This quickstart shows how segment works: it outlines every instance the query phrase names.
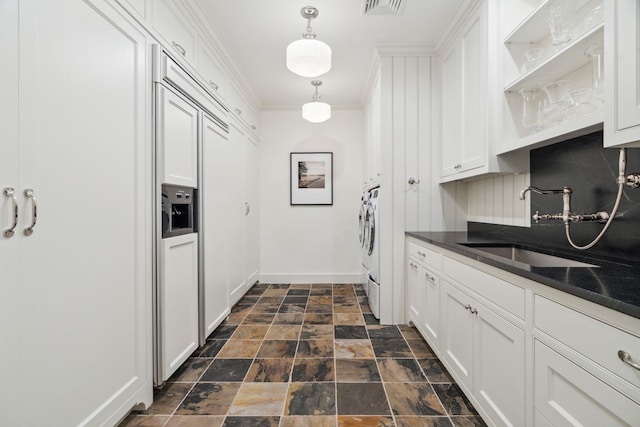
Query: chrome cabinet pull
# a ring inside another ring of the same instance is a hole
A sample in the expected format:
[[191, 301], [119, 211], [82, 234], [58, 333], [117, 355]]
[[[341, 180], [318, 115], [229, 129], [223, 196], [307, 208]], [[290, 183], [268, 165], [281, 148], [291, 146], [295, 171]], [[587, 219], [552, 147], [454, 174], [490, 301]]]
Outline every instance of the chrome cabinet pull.
[[242, 110], [241, 110], [237, 108], [233, 109], [235, 110], [236, 114], [240, 115], [242, 114]]
[[412, 269], [417, 271], [418, 267], [416, 264], [412, 263], [410, 263], [410, 266]]
[[408, 180], [408, 184], [410, 185], [419, 184], [420, 182], [420, 180], [418, 179], [416, 179], [412, 177], [411, 176]]
[[427, 273], [425, 273], [425, 277], [430, 281], [435, 283], [435, 277], [433, 276], [431, 276]]
[[183, 57], [186, 57], [186, 50], [179, 44], [174, 41], [172, 41], [172, 43], [173, 47], [181, 53]]
[[219, 87], [216, 83], [210, 80], [209, 83], [214, 89], [215, 90], [217, 91]]
[[417, 250], [417, 254], [422, 257], [426, 257], [426, 254], [422, 252], [418, 251]]
[[34, 195], [34, 190], [30, 188], [26, 188], [24, 192], [25, 197], [31, 199], [32, 207], [32, 221], [30, 226], [24, 229], [24, 235], [29, 236], [33, 234], [33, 230], [36, 224], [37, 220], [37, 203], [36, 199]]
[[463, 307], [467, 310], [471, 310], [471, 306], [472, 305], [468, 304]]
[[250, 206], [248, 202], [245, 202], [245, 216], [249, 215], [250, 211]]
[[4, 195], [11, 198], [12, 202], [13, 217], [12, 226], [4, 231], [3, 236], [10, 239], [14, 234], [14, 229], [16, 228], [18, 221], [18, 204], [15, 195], [15, 189], [12, 187], [5, 187], [3, 191]]
[[477, 309], [473, 308], [470, 308], [470, 312], [473, 314], [477, 314], [478, 313]]
[[627, 364], [635, 369], [640, 371], [640, 365], [634, 362], [633, 361], [630, 354], [627, 352], [623, 350], [619, 350], [618, 352], [618, 356], [621, 361]]
[[257, 129], [255, 125], [251, 125], [251, 129], [254, 131]]

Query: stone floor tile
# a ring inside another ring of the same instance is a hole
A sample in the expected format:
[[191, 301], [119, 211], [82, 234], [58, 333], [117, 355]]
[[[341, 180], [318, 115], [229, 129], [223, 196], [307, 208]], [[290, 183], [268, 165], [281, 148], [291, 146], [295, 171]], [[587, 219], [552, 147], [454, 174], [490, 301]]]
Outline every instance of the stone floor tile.
[[487, 424], [482, 420], [480, 416], [453, 416], [450, 418], [455, 427], [487, 427]]
[[437, 359], [422, 359], [418, 360], [418, 362], [422, 368], [430, 383], [453, 383], [454, 381], [440, 360], [436, 358]]
[[242, 384], [233, 401], [227, 415], [276, 416], [282, 415], [284, 406], [285, 399], [288, 389], [288, 383], [246, 383]]
[[269, 340], [298, 340], [300, 336], [301, 329], [302, 329], [301, 325], [272, 325], [269, 330], [265, 335], [264, 339]]
[[300, 338], [301, 340], [322, 339], [334, 339], [334, 327], [331, 325], [320, 325], [306, 324], [302, 326]]
[[383, 383], [387, 393], [392, 410], [395, 415], [447, 415], [436, 394], [428, 383]]
[[153, 404], [150, 407], [146, 412], [146, 415], [171, 415], [187, 395], [194, 385], [190, 383], [166, 383], [162, 388], [154, 390]]
[[328, 381], [335, 382], [334, 358], [308, 358], [306, 359], [296, 359], [293, 368], [291, 379], [292, 382], [326, 382]]
[[297, 346], [297, 340], [264, 340], [262, 343], [256, 357], [259, 358], [294, 358]]
[[322, 340], [303, 340], [299, 341], [298, 347], [296, 355], [297, 358], [307, 358], [330, 357], [334, 357], [334, 341], [331, 339], [324, 339]]
[[391, 415], [391, 413], [382, 383], [337, 383], [337, 411], [339, 415]]
[[367, 330], [364, 326], [350, 325], [335, 325], [335, 339], [369, 339], [369, 334], [368, 336]]
[[221, 427], [224, 421], [225, 417], [223, 416], [195, 415], [173, 415], [169, 420], [165, 427]]
[[280, 417], [276, 416], [227, 416], [222, 427], [278, 427], [280, 422]]
[[236, 340], [230, 339], [218, 353], [217, 358], [254, 358], [261, 345], [262, 341], [260, 340]]
[[468, 400], [458, 385], [454, 383], [450, 384], [434, 384], [432, 385], [442, 404], [449, 415], [478, 415], [476, 410]]
[[143, 415], [132, 413], [125, 418], [119, 425], [119, 427], [163, 427], [170, 417], [167, 415]]
[[240, 325], [233, 334], [230, 338], [230, 340], [235, 340], [239, 339], [246, 340], [262, 340], [269, 329], [269, 325]]
[[282, 416], [280, 427], [336, 427], [336, 416]]
[[242, 383], [197, 383], [180, 405], [175, 413], [177, 415], [223, 415], [227, 414], [233, 400]]
[[202, 382], [241, 382], [243, 381], [252, 362], [252, 359], [215, 359], [209, 366], [209, 367], [202, 376], [200, 380]]
[[377, 359], [378, 365], [382, 379], [387, 382], [428, 382], [420, 367], [414, 358], [400, 359], [383, 358], [385, 359]]
[[275, 325], [302, 325], [304, 320], [304, 313], [278, 313], [275, 317], [273, 323]]
[[396, 416], [395, 418], [397, 427], [453, 427], [453, 425], [448, 417], [444, 416]]
[[381, 378], [376, 361], [373, 359], [336, 359], [336, 381], [353, 383], [360, 382], [380, 382]]
[[361, 326], [365, 324], [362, 314], [358, 313], [334, 313], [334, 325], [359, 325]]
[[208, 367], [213, 359], [211, 358], [192, 357], [186, 360], [167, 381], [170, 382], [197, 382], [198, 380]]
[[338, 415], [338, 427], [395, 427], [393, 417], [389, 416], [346, 416]]
[[348, 340], [335, 340], [335, 358], [368, 358], [373, 359], [375, 356], [370, 340]]
[[336, 412], [335, 387], [335, 383], [290, 383], [284, 413], [286, 415], [334, 415]]
[[245, 378], [245, 382], [289, 382], [294, 359], [290, 358], [281, 358], [277, 359], [255, 359], [251, 365]]
[[401, 340], [404, 338], [397, 326], [385, 325], [372, 325], [367, 327], [367, 330], [371, 339], [397, 339]]
[[413, 357], [413, 355], [405, 340], [403, 339], [370, 339], [377, 358], [404, 358]]

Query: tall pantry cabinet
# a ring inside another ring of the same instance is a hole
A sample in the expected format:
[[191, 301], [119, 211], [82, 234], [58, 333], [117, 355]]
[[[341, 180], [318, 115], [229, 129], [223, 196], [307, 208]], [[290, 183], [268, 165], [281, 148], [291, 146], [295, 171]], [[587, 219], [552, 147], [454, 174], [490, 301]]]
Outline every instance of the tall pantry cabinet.
[[121, 13], [103, 0], [71, 1], [7, 0], [0, 2], [0, 43], [4, 58], [0, 73], [3, 83], [0, 96], [0, 262], [3, 273], [0, 285], [0, 338], [2, 345], [0, 408], [3, 426], [115, 425], [136, 403], [151, 404], [151, 316], [150, 309], [152, 242], [150, 99], [147, 86], [148, 64], [145, 35], [129, 23]]

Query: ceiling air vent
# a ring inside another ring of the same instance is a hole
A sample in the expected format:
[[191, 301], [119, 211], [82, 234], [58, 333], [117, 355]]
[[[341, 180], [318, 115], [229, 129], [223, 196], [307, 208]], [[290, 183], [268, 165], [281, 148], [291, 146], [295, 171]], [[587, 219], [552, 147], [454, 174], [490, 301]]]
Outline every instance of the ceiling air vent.
[[399, 14], [402, 12], [402, 8], [406, 0], [365, 0], [364, 11], [364, 15], [375, 14]]

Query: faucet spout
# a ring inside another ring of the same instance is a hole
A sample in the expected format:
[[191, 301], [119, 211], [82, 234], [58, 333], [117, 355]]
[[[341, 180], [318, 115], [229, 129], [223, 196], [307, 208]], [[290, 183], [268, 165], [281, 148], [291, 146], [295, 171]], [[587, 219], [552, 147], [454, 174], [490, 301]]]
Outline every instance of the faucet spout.
[[556, 190], [545, 190], [532, 186], [527, 186], [520, 191], [519, 198], [521, 200], [525, 200], [525, 196], [527, 192], [531, 191], [536, 193], [539, 194], [562, 194], [566, 191], [565, 188]]

